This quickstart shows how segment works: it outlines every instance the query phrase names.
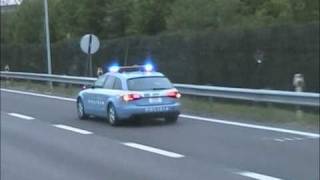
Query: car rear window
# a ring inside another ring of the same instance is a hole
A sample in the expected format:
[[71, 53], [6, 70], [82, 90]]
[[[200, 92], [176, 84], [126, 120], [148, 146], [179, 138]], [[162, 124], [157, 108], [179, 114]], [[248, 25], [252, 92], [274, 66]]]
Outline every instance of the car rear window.
[[137, 78], [129, 79], [128, 82], [128, 90], [137, 91], [141, 91], [156, 90], [160, 90], [169, 89], [173, 88], [173, 86], [169, 80], [167, 78], [163, 77], [144, 77], [142, 78]]

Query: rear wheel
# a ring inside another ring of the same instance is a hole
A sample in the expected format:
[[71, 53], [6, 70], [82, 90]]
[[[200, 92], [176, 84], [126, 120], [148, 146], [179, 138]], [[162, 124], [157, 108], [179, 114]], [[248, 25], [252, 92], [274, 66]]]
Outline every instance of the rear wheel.
[[83, 103], [81, 99], [78, 99], [77, 104], [77, 110], [78, 118], [82, 120], [88, 117], [86, 113], [85, 115], [84, 107]]
[[119, 125], [119, 120], [117, 115], [116, 110], [113, 104], [110, 104], [108, 107], [108, 112], [107, 110], [108, 115], [108, 119], [109, 123], [111, 126], [115, 126]]
[[166, 116], [165, 121], [168, 123], [176, 123], [178, 119], [178, 115], [172, 115], [167, 117]]

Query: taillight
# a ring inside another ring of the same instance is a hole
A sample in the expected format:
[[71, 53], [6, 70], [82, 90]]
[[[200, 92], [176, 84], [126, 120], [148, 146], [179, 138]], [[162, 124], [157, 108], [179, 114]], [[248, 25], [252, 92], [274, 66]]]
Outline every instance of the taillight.
[[137, 94], [127, 94], [122, 96], [123, 100], [127, 102], [130, 101], [141, 99], [141, 95]]
[[167, 93], [168, 98], [169, 97], [176, 98], [180, 98], [181, 96], [181, 94], [177, 91], [171, 91]]

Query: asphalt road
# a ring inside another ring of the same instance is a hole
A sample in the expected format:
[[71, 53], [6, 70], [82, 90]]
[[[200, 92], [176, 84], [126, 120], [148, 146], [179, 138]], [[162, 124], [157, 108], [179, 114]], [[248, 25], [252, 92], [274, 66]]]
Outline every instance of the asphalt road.
[[319, 138], [310, 136], [306, 134], [293, 133], [279, 130], [267, 130], [262, 128], [241, 126], [233, 124], [205, 121], [194, 118], [180, 118], [177, 124], [167, 124], [157, 120], [149, 120], [127, 123], [120, 127], [111, 127], [102, 119], [77, 120], [75, 102], [65, 99], [58, 99], [34, 96], [1, 91], [1, 180], [8, 180], [52, 180], [69, 180], [73, 179], [82, 180], [127, 180], [190, 180], [250, 180], [254, 179], [269, 180], [319, 180]]

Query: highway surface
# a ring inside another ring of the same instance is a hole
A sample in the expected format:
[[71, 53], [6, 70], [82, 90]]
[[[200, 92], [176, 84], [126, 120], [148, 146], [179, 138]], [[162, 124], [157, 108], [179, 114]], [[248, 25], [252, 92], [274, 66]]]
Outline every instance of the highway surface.
[[180, 117], [177, 124], [167, 124], [157, 120], [144, 120], [140, 122], [127, 123], [120, 127], [111, 127], [102, 119], [77, 120], [75, 101], [71, 99], [47, 96], [42, 96], [20, 92], [1, 90], [1, 180], [141, 180], [280, 180], [319, 180], [319, 134], [253, 125], [184, 115]]

